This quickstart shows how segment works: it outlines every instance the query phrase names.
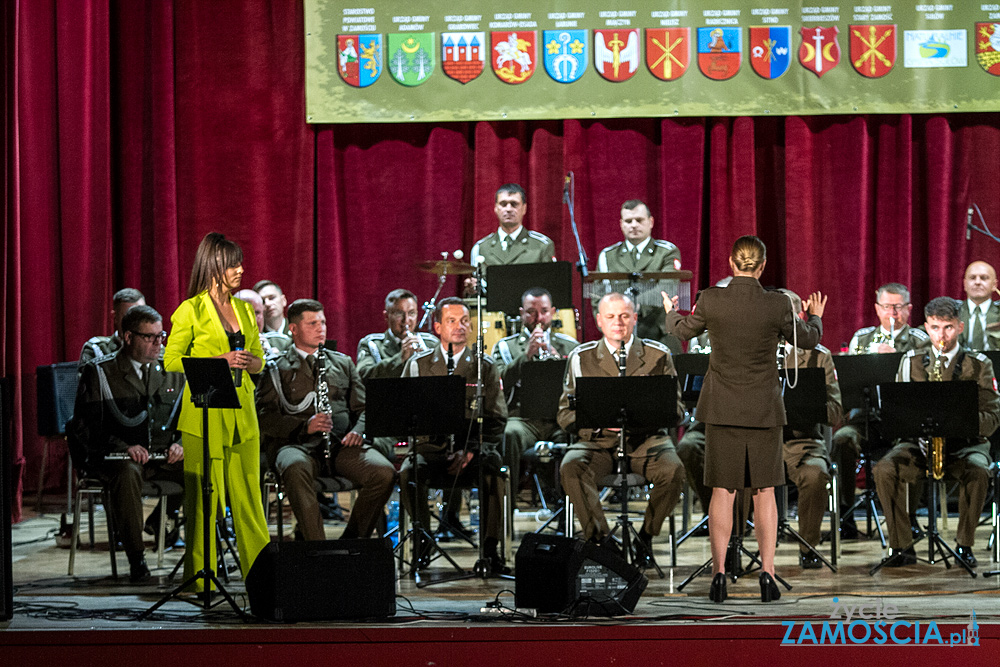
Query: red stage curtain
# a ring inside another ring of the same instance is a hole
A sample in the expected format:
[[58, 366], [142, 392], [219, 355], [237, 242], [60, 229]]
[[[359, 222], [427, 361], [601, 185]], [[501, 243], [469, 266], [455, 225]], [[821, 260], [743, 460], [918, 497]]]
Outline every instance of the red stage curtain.
[[[35, 485], [42, 448], [35, 434], [34, 370], [37, 365], [75, 358], [87, 337], [110, 330], [110, 295], [122, 286], [137, 286], [167, 318], [184, 295], [195, 247], [206, 231], [222, 231], [244, 246], [247, 286], [266, 276], [282, 285], [290, 299], [316, 296], [327, 305], [331, 336], [352, 356], [359, 336], [383, 328], [381, 299], [392, 287], [407, 286], [428, 299], [436, 282], [413, 265], [462, 248], [493, 230], [492, 193], [502, 182], [520, 181], [529, 193], [528, 225], [555, 238], [560, 259], [575, 261], [576, 251], [561, 193], [567, 171], [576, 175], [576, 217], [592, 269], [601, 248], [621, 239], [617, 223], [620, 202], [635, 197], [646, 199], [656, 219], [655, 235], [677, 243], [699, 289], [726, 275], [728, 248], [738, 234], [758, 233], [771, 251], [764, 281], [806, 293], [819, 288], [831, 294], [824, 343], [835, 349], [857, 328], [874, 322], [873, 289], [892, 279], [911, 285], [917, 323], [923, 303], [940, 293], [961, 296], [961, 270], [972, 259], [996, 260], [997, 248], [985, 237], [964, 238], [965, 207], [974, 200], [1000, 232], [997, 163], [1000, 146], [1000, 115], [621, 119], [392, 125], [310, 126], [305, 123], [302, 7], [299, 2], [161, 0], [36, 0], [5, 5], [4, 30], [7, 69], [4, 269], [1, 373], [15, 380], [15, 478], [29, 489]], [[56, 447], [44, 483], [55, 488], [64, 478], [63, 449]]]

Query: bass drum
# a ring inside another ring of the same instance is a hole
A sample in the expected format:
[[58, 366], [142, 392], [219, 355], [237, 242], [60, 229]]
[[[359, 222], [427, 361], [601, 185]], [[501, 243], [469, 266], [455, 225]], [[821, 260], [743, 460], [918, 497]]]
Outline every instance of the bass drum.
[[[504, 313], [500, 311], [483, 311], [483, 318], [482, 327], [484, 342], [484, 353], [488, 356], [492, 351], [494, 346], [507, 335], [506, 330], [506, 318]], [[475, 349], [478, 333], [478, 319], [474, 308], [469, 310], [471, 324], [468, 336], [467, 343], [470, 349]]]
[[558, 309], [552, 323], [552, 331], [568, 336], [578, 341], [577, 326], [577, 314], [575, 308]]

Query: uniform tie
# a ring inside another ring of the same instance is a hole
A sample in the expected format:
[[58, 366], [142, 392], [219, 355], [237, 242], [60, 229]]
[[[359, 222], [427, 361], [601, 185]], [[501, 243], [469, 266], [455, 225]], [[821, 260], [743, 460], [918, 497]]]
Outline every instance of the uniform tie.
[[316, 358], [314, 354], [309, 354], [306, 358], [307, 364], [312, 374], [315, 375], [316, 365]]
[[141, 380], [144, 387], [148, 395], [149, 387], [149, 364], [141, 364]]
[[972, 330], [972, 336], [970, 342], [970, 348], [976, 351], [985, 349], [984, 338], [984, 332], [981, 314], [979, 308], [977, 308], [972, 316], [974, 319]]

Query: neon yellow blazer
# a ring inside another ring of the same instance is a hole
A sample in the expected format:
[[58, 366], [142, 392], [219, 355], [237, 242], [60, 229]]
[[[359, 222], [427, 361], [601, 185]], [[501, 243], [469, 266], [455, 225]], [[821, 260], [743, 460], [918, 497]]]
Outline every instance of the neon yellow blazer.
[[[182, 359], [186, 357], [213, 357], [231, 351], [227, 334], [207, 290], [181, 303], [171, 317], [171, 326], [164, 354], [164, 366], [168, 371], [183, 372]], [[244, 374], [241, 386], [236, 389], [241, 405], [241, 409], [211, 409], [209, 416], [209, 441], [212, 458], [222, 458], [222, 447], [250, 440], [259, 440], [259, 430], [254, 398], [255, 385], [248, 372]], [[263, 361], [264, 355], [254, 312], [248, 303], [231, 296], [230, 301], [246, 340], [246, 350]], [[189, 392], [185, 391], [178, 426], [182, 433], [202, 438], [202, 411], [193, 404]]]

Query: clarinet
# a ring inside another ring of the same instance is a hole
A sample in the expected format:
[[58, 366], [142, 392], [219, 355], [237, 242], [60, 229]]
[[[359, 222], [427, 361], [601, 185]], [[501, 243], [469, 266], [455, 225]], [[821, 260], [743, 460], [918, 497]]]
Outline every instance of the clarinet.
[[447, 373], [449, 376], [454, 374], [455, 368], [455, 363], [453, 353], [453, 344], [449, 342], [447, 352]]
[[[323, 413], [329, 415], [332, 413], [332, 407], [330, 401], [328, 384], [325, 378], [325, 357], [321, 348], [316, 352], [316, 360], [315, 371], [316, 375], [315, 404], [315, 409], [316, 413]], [[332, 451], [332, 439], [329, 431], [323, 431], [322, 436], [326, 460], [330, 462]]]
[[620, 345], [619, 354], [618, 364], [619, 372], [619, 377], [626, 377], [626, 349], [625, 342], [621, 341]]

